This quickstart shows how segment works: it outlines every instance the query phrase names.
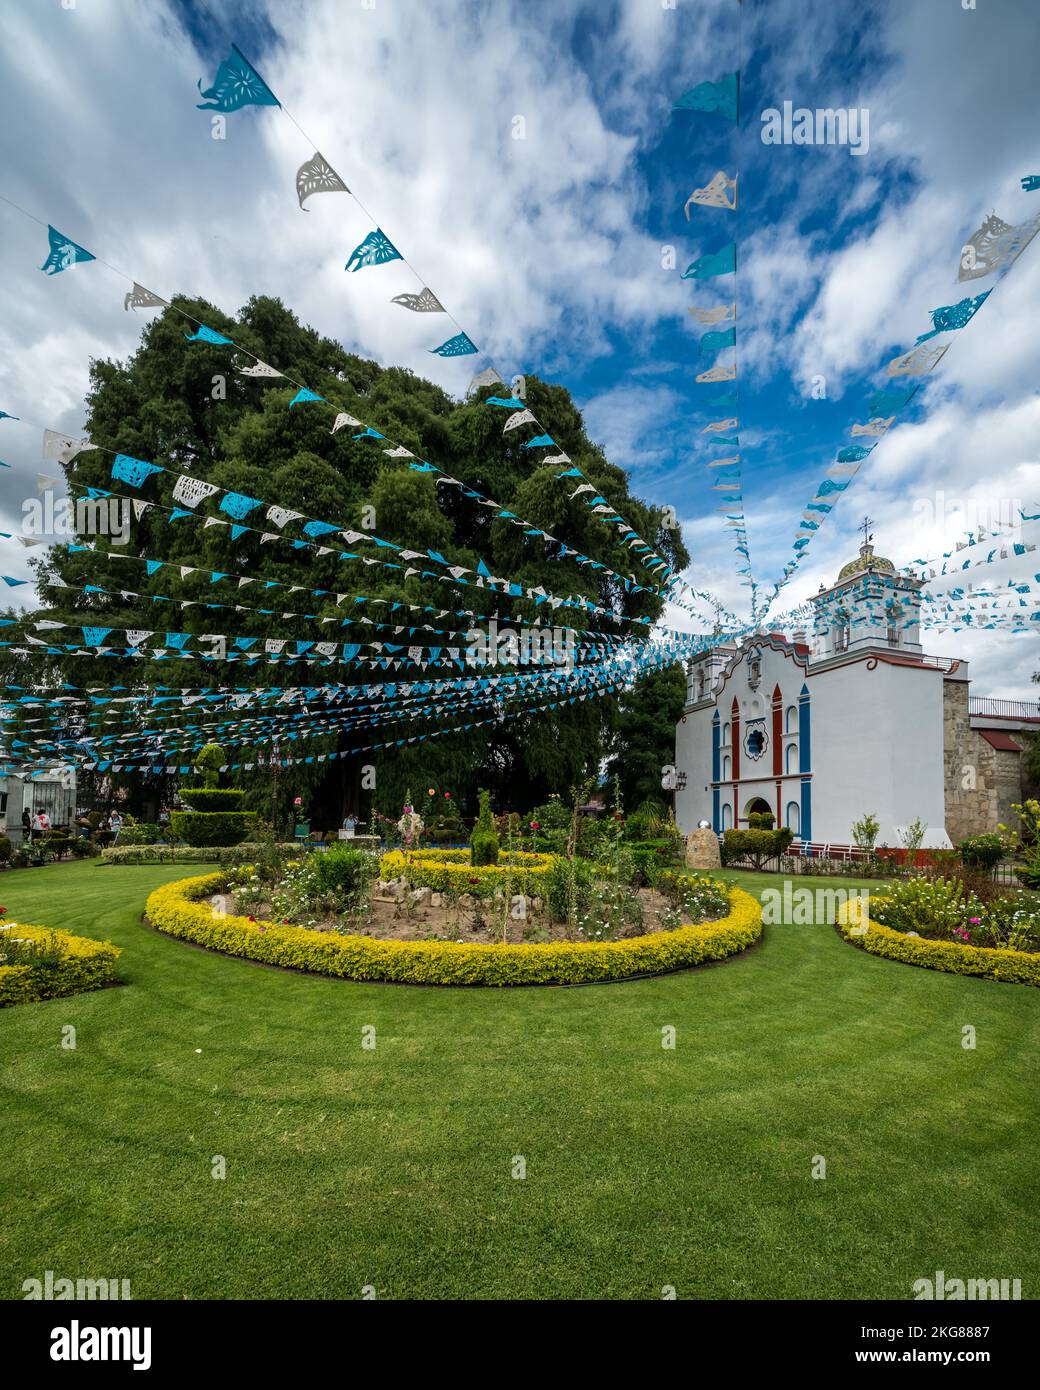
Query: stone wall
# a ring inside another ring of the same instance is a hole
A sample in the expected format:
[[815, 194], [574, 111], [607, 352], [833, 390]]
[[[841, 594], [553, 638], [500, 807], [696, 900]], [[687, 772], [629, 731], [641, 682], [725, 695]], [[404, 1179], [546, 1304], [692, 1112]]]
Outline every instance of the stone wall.
[[968, 836], [996, 831], [998, 824], [1013, 825], [1016, 820], [1010, 804], [1023, 800], [1021, 754], [993, 748], [981, 734], [970, 726], [967, 682], [946, 680], [944, 684], [944, 742], [946, 830], [955, 845]]

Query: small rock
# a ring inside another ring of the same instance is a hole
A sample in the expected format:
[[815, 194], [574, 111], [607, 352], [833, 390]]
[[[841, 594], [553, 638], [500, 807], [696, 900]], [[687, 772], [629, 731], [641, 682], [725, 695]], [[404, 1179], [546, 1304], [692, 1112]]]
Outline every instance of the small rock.
[[409, 896], [412, 902], [417, 906], [421, 906], [427, 904], [432, 896], [429, 887], [424, 886], [415, 889], [410, 892]]
[[443, 906], [443, 898], [441, 894], [437, 892], [431, 893], [430, 906], [434, 908], [439, 908]]

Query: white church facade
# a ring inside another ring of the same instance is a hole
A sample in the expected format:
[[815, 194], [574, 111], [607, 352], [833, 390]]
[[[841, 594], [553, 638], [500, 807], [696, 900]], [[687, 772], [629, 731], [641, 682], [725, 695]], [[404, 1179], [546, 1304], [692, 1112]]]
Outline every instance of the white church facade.
[[897, 571], [866, 542], [834, 584], [813, 597], [813, 632], [765, 633], [705, 650], [687, 663], [687, 702], [676, 732], [676, 818], [684, 834], [706, 821], [719, 835], [731, 828], [746, 829], [750, 812], [770, 810], [778, 826], [790, 826], [798, 848], [839, 849], [853, 845], [852, 825], [869, 812], [879, 820], [878, 846], [899, 847], [904, 829], [918, 819], [926, 828], [923, 847], [943, 848], [1010, 818], [1010, 803], [1023, 797], [1024, 736], [1040, 728], [1040, 705], [969, 699], [967, 663], [924, 655], [920, 642], [920, 582]]

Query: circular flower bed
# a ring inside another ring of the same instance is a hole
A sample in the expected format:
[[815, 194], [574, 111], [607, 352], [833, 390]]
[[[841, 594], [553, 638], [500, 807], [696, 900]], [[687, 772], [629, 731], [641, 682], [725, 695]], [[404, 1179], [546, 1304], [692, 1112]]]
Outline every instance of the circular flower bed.
[[384, 981], [442, 985], [572, 984], [609, 981], [682, 969], [735, 954], [750, 946], [761, 933], [761, 912], [757, 899], [737, 888], [731, 889], [729, 914], [719, 920], [617, 941], [487, 945], [438, 941], [393, 941], [283, 925], [223, 913], [201, 900], [224, 889], [225, 876], [219, 872], [166, 884], [150, 894], [145, 908], [149, 920], [159, 930], [229, 954], [275, 965], [360, 981]]

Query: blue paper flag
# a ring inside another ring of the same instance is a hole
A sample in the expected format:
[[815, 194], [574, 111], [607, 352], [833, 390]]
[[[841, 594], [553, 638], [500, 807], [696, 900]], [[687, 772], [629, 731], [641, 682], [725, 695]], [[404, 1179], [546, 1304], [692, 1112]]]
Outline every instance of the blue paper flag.
[[739, 100], [739, 73], [735, 72], [725, 76], [717, 82], [706, 81], [699, 84], [679, 98], [673, 104], [673, 109], [716, 113], [734, 121], [738, 120]]
[[435, 354], [444, 357], [452, 357], [473, 354], [479, 351], [465, 332], [461, 332], [430, 351]]
[[344, 270], [354, 272], [364, 267], [381, 264], [397, 259], [402, 259], [401, 255], [381, 230], [377, 228], [367, 236], [351, 253]]
[[929, 312], [934, 326], [930, 332], [920, 335], [916, 340], [917, 344], [927, 341], [942, 332], [959, 329], [966, 325], [976, 313], [991, 291], [987, 291], [977, 296], [964, 298], [956, 304], [941, 307]]
[[289, 404], [289, 409], [300, 403], [318, 401], [322, 401], [325, 399], [307, 388], [301, 388], [293, 399]]
[[731, 243], [716, 252], [705, 255], [692, 262], [683, 274], [681, 279], [703, 279], [736, 272], [736, 243]]
[[261, 504], [261, 500], [233, 492], [226, 492], [219, 505], [219, 509], [225, 512], [236, 520], [240, 520]]
[[73, 241], [57, 231], [53, 226], [48, 225], [48, 233], [50, 245], [50, 253], [40, 269], [49, 275], [53, 275], [65, 270], [80, 262], [96, 260], [95, 256]]
[[183, 336], [190, 342], [204, 342], [216, 345], [233, 345], [232, 340], [204, 325], [200, 325], [194, 334], [185, 333]]
[[535, 447], [551, 446], [555, 446], [555, 442], [551, 436], [547, 434], [542, 434], [531, 439], [523, 443], [521, 447], [527, 449]]
[[704, 333], [700, 338], [699, 347], [699, 352], [703, 355], [717, 352], [727, 347], [736, 346], [736, 330], [734, 326], [726, 330], [715, 330]]
[[161, 466], [118, 453], [111, 469], [111, 476], [134, 487], [140, 487], [152, 475], [163, 470]]
[[252, 65], [248, 62], [234, 43], [230, 56], [220, 63], [213, 87], [203, 91], [200, 78], [198, 85], [200, 93], [207, 100], [197, 104], [197, 109], [215, 110], [230, 112], [248, 105], [267, 105], [280, 106], [280, 103]]

